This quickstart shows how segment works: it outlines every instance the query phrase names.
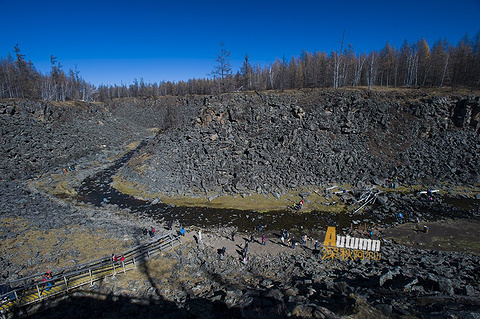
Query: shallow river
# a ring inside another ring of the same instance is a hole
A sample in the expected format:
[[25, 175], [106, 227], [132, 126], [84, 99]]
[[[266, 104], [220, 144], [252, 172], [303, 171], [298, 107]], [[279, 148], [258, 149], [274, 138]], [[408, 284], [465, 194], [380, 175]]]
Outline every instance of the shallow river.
[[[325, 230], [327, 226], [334, 226], [348, 229], [352, 223], [380, 224], [384, 225], [394, 223], [394, 217], [380, 219], [368, 210], [354, 216], [349, 213], [332, 213], [314, 212], [301, 214], [289, 210], [266, 213], [261, 213], [253, 211], [244, 211], [228, 209], [218, 209], [195, 207], [175, 207], [159, 203], [153, 204], [152, 202], [140, 200], [128, 195], [123, 194], [111, 187], [112, 177], [130, 158], [143, 144], [136, 149], [128, 153], [118, 160], [110, 167], [95, 175], [84, 180], [78, 190], [77, 200], [99, 206], [103, 205], [105, 198], [108, 204], [116, 205], [121, 208], [128, 209], [134, 214], [150, 216], [159, 221], [177, 221], [186, 226], [196, 225], [202, 227], [210, 227], [231, 226], [235, 227], [240, 231], [248, 232], [257, 228], [262, 224], [268, 231], [286, 229], [295, 232], [302, 232], [311, 234]], [[459, 200], [443, 198], [458, 207], [468, 204], [472, 204], [470, 200]], [[455, 208], [449, 208], [447, 212], [440, 214], [451, 215]], [[439, 215], [439, 211], [435, 211], [435, 215]]]

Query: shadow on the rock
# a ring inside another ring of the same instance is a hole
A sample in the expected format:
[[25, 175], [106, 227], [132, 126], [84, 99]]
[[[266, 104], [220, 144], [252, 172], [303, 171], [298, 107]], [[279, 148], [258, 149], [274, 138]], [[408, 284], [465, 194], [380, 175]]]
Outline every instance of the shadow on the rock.
[[78, 291], [66, 298], [51, 304], [45, 303], [39, 307], [19, 310], [13, 317], [18, 318], [101, 318], [205, 318], [287, 318], [286, 310], [283, 304], [271, 298], [266, 298], [257, 293], [246, 297], [244, 306], [236, 307], [230, 307], [222, 300], [226, 297], [225, 293], [217, 295], [220, 300], [213, 301], [202, 298], [187, 298], [181, 306], [169, 301], [158, 295], [143, 299], [119, 295], [95, 293], [88, 291]]

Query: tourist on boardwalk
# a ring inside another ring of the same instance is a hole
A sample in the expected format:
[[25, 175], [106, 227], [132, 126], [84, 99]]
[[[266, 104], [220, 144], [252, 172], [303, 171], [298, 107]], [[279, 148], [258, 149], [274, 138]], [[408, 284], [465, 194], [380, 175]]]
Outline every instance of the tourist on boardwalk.
[[315, 240], [315, 247], [314, 245], [315, 251], [318, 251], [318, 240]]
[[266, 235], [262, 234], [262, 243], [260, 244], [265, 245], [266, 243], [265, 236]]
[[185, 235], [185, 230], [183, 226], [181, 226], [180, 231], [180, 235], [183, 236]]
[[122, 253], [120, 260], [122, 264], [123, 268], [125, 265], [125, 258], [123, 254]]
[[151, 238], [155, 237], [156, 230], [152, 225], [150, 232], [150, 236]]
[[8, 300], [12, 301], [15, 300], [16, 296], [12, 289], [11, 285], [7, 284], [1, 284], [0, 287], [0, 295], [4, 296], [3, 297], [1, 301], [4, 302], [5, 302]]
[[42, 281], [45, 282], [46, 282], [46, 288], [43, 290], [48, 291], [49, 291], [53, 285], [51, 279], [52, 279], [52, 275], [51, 271], [47, 271], [42, 277]]

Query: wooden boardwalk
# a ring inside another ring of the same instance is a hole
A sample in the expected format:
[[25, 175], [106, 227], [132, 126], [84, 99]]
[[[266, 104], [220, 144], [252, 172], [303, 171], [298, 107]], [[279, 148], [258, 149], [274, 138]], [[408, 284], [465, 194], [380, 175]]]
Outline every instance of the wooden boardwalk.
[[65, 294], [74, 289], [88, 284], [91, 285], [95, 282], [110, 276], [114, 276], [136, 268], [137, 264], [141, 263], [150, 258], [163, 252], [171, 249], [180, 244], [180, 236], [174, 234], [171, 232], [163, 236], [158, 237], [146, 244], [135, 247], [121, 254], [125, 258], [123, 262], [120, 261], [114, 262], [111, 257], [108, 257], [72, 267], [56, 270], [60, 275], [55, 275], [50, 281], [43, 281], [42, 274], [37, 274], [10, 282], [9, 285], [15, 288], [7, 293], [0, 296], [0, 313], [6, 319], [6, 314], [17, 308], [42, 301], [46, 299]]

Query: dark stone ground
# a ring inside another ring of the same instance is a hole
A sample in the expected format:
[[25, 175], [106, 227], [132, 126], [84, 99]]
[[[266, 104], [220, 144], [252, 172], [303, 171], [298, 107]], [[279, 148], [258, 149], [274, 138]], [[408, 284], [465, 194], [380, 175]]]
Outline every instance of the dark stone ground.
[[[480, 318], [478, 208], [462, 210], [464, 216], [449, 219], [446, 213], [439, 217], [437, 213], [445, 203], [440, 198], [433, 209], [425, 213], [423, 208], [413, 211], [409, 221], [394, 228], [382, 229], [382, 259], [378, 261], [358, 261], [324, 260], [308, 246], [292, 250], [280, 246], [273, 232], [268, 234], [272, 241], [266, 249], [254, 247], [246, 265], [241, 263], [234, 247], [222, 260], [216, 251], [233, 229], [205, 229], [205, 243], [199, 246], [193, 240], [139, 270], [139, 274], [77, 292], [58, 302], [45, 304], [16, 314], [47, 318], [67, 317], [92, 318], [160, 317], [165, 318], [280, 318], [284, 317], [347, 318]], [[62, 168], [75, 165], [75, 179], [99, 170], [127, 145], [151, 135], [147, 128], [155, 126], [165, 130], [168, 144], [163, 144], [161, 135], [144, 149], [154, 160], [148, 163], [152, 167], [164, 161], [157, 150], [171, 149], [167, 139], [176, 136], [197, 141], [199, 132], [205, 139], [203, 155], [197, 154], [199, 160], [219, 160], [219, 149], [208, 147], [214, 133], [223, 138], [220, 124], [208, 124], [207, 113], [218, 117], [223, 107], [232, 128], [252, 116], [225, 106], [245, 104], [236, 97], [211, 97], [215, 105], [205, 104], [205, 98], [193, 98], [183, 113], [175, 113], [167, 104], [182, 105], [181, 98], [162, 101], [119, 101], [106, 105], [75, 103], [59, 106], [36, 102], [3, 102], [0, 106], [0, 193], [1, 245], [0, 266], [2, 278], [6, 281], [48, 268], [62, 267], [111, 254], [112, 250], [124, 250], [145, 240], [140, 234], [143, 227], [153, 225], [161, 229], [161, 223], [145, 216], [134, 216], [116, 207], [94, 207], [56, 198], [35, 189], [35, 181], [49, 179], [60, 193], [71, 188], [67, 177], [62, 175]], [[353, 114], [353, 109], [368, 105], [379, 113], [359, 117], [376, 121], [381, 134], [366, 144], [360, 143], [358, 151], [350, 154], [331, 148], [334, 155], [335, 170], [323, 172], [327, 182], [362, 164], [362, 155], [374, 141], [397, 143], [392, 154], [385, 147], [371, 151], [380, 158], [354, 175], [368, 182], [389, 177], [394, 171], [406, 180], [416, 177], [422, 180], [450, 183], [451, 187], [478, 189], [478, 98], [417, 96], [397, 106], [387, 103], [388, 108], [394, 107], [417, 118], [411, 122], [418, 139], [404, 145], [391, 120], [399, 118], [378, 106], [391, 96], [369, 96], [359, 93], [336, 95], [327, 91], [319, 100], [286, 96], [267, 96], [266, 112], [284, 114], [283, 121], [292, 122], [305, 117], [308, 124], [311, 109], [318, 106], [340, 118], [343, 111], [345, 122], [328, 134], [340, 141], [338, 148], [358, 139], [351, 134], [363, 127]], [[238, 155], [238, 167], [227, 166], [227, 174], [222, 191], [244, 192], [257, 186], [258, 179], [239, 180], [230, 169], [238, 169], [238, 176], [256, 176], [261, 174], [239, 174], [253, 163], [260, 163], [256, 154], [263, 149], [263, 144], [250, 144], [247, 155], [244, 147], [232, 151]], [[420, 207], [416, 200], [401, 194], [388, 194], [374, 214], [394, 214], [403, 201], [411, 208]], [[402, 153], [410, 156], [410, 163], [395, 171], [386, 159]], [[267, 175], [263, 189], [269, 192], [277, 183], [282, 190], [290, 185], [289, 177], [269, 179]], [[205, 178], [203, 188], [209, 188], [217, 182], [218, 176], [207, 175], [205, 170], [192, 168], [189, 172]], [[207, 125], [179, 131], [174, 128], [199, 116]], [[419, 216], [431, 228], [428, 234], [413, 231], [413, 222]], [[153, 181], [135, 174], [131, 167], [122, 174], [152, 187]], [[191, 188], [192, 175], [184, 174], [189, 183], [174, 178], [176, 182]], [[225, 135], [225, 141], [241, 140], [244, 133], [234, 136]], [[152, 170], [157, 181], [164, 173]], [[183, 143], [177, 140], [178, 151], [184, 152]], [[310, 142], [310, 136], [300, 134], [302, 141]], [[446, 115], [447, 125], [438, 120]], [[274, 155], [265, 153], [262, 160]], [[310, 169], [308, 165], [301, 164], [302, 169]], [[320, 120], [324, 125], [332, 120]], [[422, 148], [426, 156], [418, 155]]]

